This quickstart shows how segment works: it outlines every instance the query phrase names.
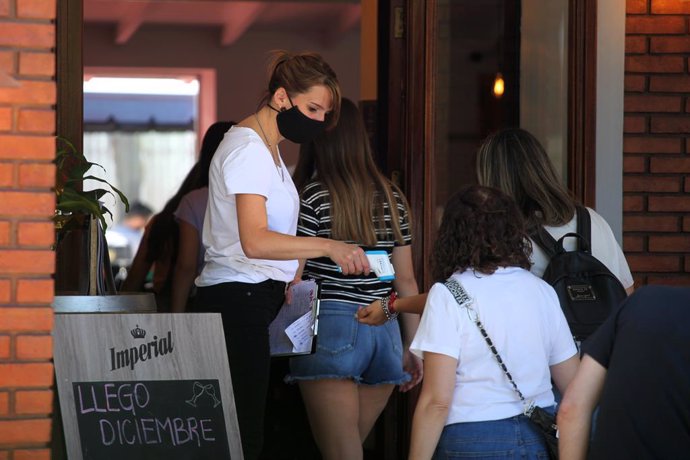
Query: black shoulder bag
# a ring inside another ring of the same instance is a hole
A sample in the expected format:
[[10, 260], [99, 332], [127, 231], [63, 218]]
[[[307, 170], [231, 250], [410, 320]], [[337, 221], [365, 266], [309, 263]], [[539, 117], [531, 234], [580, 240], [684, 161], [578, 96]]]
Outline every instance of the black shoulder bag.
[[557, 434], [558, 428], [556, 424], [555, 415], [552, 415], [541, 407], [535, 405], [533, 401], [526, 401], [513, 379], [501, 357], [496, 349], [478, 317], [477, 313], [471, 307], [472, 300], [466, 292], [461, 284], [453, 278], [449, 278], [444, 284], [455, 298], [459, 306], [465, 308], [471, 313], [470, 317], [477, 326], [481, 334], [495, 358], [498, 364], [516, 392], [523, 404], [523, 413], [539, 430], [543, 435], [550, 458], [556, 460], [558, 459], [558, 439]]

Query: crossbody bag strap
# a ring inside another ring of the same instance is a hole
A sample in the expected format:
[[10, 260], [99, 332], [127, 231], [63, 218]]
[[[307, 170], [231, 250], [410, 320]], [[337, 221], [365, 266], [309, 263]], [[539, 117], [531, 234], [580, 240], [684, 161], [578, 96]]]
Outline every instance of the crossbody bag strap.
[[477, 326], [481, 334], [495, 358], [499, 366], [508, 379], [518, 396], [525, 406], [526, 416], [532, 405], [528, 403], [514, 381], [504, 362], [487, 333], [476, 312], [471, 307], [472, 300], [459, 282], [453, 278], [449, 278], [444, 284], [454, 297], [460, 307], [463, 307], [472, 313], [470, 317]]

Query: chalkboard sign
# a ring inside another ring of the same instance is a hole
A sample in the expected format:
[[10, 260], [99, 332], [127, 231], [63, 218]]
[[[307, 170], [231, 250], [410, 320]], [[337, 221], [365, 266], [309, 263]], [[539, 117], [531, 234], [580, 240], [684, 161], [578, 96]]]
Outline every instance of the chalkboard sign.
[[218, 397], [220, 390], [217, 380], [181, 380], [183, 381], [73, 382], [78, 427], [81, 439], [81, 448], [85, 459], [104, 460], [148, 460], [181, 458], [188, 459], [213, 459], [230, 457], [223, 413], [222, 401]]
[[60, 404], [68, 455], [71, 460], [102, 460], [243, 459], [221, 318], [219, 314], [57, 314], [55, 320], [55, 366]]

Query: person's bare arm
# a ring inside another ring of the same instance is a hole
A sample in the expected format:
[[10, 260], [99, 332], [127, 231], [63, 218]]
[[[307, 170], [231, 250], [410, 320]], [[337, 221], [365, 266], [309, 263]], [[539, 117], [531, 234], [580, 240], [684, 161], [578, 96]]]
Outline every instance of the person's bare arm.
[[130, 267], [127, 272], [127, 276], [120, 289], [120, 292], [139, 292], [143, 291], [144, 285], [152, 263], [146, 260], [148, 251], [148, 243], [150, 227], [151, 222], [146, 227], [136, 254]]
[[344, 275], [364, 273], [369, 274], [369, 264], [363, 250], [358, 246], [324, 238], [312, 237], [299, 237], [278, 233], [268, 229], [267, 214], [264, 196], [252, 194], [237, 194], [236, 200], [240, 239], [243, 251], [250, 258], [281, 260], [301, 259], [323, 257], [328, 257], [341, 267]]
[[[414, 331], [408, 330], [409, 341], [411, 342], [419, 320], [416, 316], [422, 313], [426, 301], [427, 293], [419, 294], [412, 263], [411, 245], [394, 248], [392, 259], [396, 274], [396, 278], [393, 285], [399, 296], [393, 304], [394, 309], [406, 318], [411, 317], [415, 319], [406, 320], [409, 328], [413, 327]], [[388, 320], [378, 300], [358, 310], [357, 318], [360, 323], [371, 325], [382, 325]]]
[[564, 394], [568, 386], [576, 374], [580, 361], [578, 354], [575, 354], [570, 358], [556, 365], [550, 366], [550, 371], [552, 379], [561, 393]]
[[557, 419], [559, 430], [559, 455], [562, 460], [582, 460], [586, 458], [588, 449], [591, 426], [591, 419], [593, 411], [599, 400], [606, 376], [606, 369], [588, 355], [585, 355], [574, 378], [565, 393], [559, 408]]
[[181, 220], [178, 221], [179, 233], [179, 240], [178, 244], [177, 257], [174, 270], [171, 297], [171, 312], [178, 313], [185, 311], [191, 288], [197, 275], [197, 264], [199, 249], [199, 234], [197, 230], [194, 226], [187, 222]]
[[447, 355], [425, 352], [424, 359], [425, 378], [422, 384], [422, 389], [414, 412], [411, 437], [411, 442], [409, 460], [424, 460], [431, 459], [443, 429], [452, 401], [455, 384], [455, 377], [457, 365], [457, 360]]
[[[409, 347], [416, 333], [419, 322], [419, 315], [407, 313], [400, 314], [404, 349], [403, 363], [404, 361], [404, 370], [409, 373], [412, 377], [410, 381], [399, 386], [400, 391], [406, 392], [418, 384], [423, 379], [423, 368], [421, 360], [409, 351]], [[418, 286], [414, 274], [412, 258], [411, 245], [397, 246], [393, 249], [392, 256], [392, 261], [395, 271], [395, 278], [392, 284], [399, 297], [403, 298], [418, 295]]]
[[[394, 303], [394, 308], [396, 312], [421, 315], [422, 314], [428, 293], [423, 293], [412, 296], [396, 299]], [[387, 319], [381, 307], [380, 302], [377, 300], [370, 304], [359, 309], [357, 313], [357, 318], [360, 323], [379, 326], [385, 323]]]

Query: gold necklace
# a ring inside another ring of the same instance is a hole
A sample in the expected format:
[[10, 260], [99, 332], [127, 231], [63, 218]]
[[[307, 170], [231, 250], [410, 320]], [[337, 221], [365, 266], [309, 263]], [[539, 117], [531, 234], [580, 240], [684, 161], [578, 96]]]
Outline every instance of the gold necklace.
[[274, 163], [280, 176], [282, 181], [284, 182], [284, 172], [281, 164], [279, 155], [278, 155], [278, 160], [276, 163], [276, 159], [273, 155], [273, 149], [267, 137], [259, 120], [257, 112], [254, 115], [262, 135], [264, 142], [268, 148], [274, 161]]

